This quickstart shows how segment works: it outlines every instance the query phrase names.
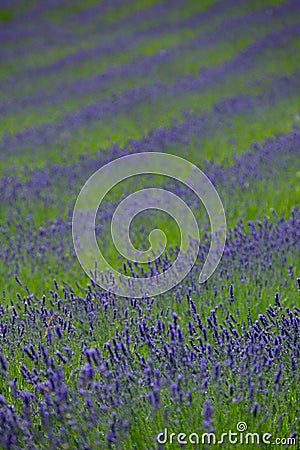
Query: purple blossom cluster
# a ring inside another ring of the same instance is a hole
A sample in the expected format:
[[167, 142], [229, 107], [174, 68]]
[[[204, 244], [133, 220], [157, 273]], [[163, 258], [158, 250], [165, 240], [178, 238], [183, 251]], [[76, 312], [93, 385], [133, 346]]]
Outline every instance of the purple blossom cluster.
[[[105, 448], [111, 443], [121, 445], [135, 425], [133, 418], [136, 409], [160, 412], [167, 398], [173, 409], [187, 410], [196, 404], [203, 413], [202, 430], [215, 430], [217, 408], [222, 411], [226, 403], [242, 405], [246, 412], [255, 419], [259, 414], [262, 422], [283, 405], [290, 389], [299, 385], [299, 368], [300, 348], [299, 344], [300, 314], [296, 299], [298, 286], [292, 267], [286, 269], [286, 276], [290, 279], [292, 307], [285, 307], [279, 292], [274, 293], [274, 298], [267, 299], [269, 306], [257, 315], [249, 312], [254, 300], [242, 301], [241, 287], [237, 291], [231, 281], [236, 265], [240, 266], [245, 287], [250, 273], [260, 270], [267, 275], [265, 280], [261, 277], [257, 296], [262, 295], [263, 287], [269, 280], [273, 252], [280, 252], [282, 267], [286, 267], [291, 246], [299, 248], [300, 210], [295, 210], [288, 221], [281, 220], [275, 225], [268, 221], [256, 224], [249, 223], [250, 234], [246, 233], [242, 222], [236, 226], [229, 238], [223, 263], [212, 285], [199, 286], [194, 272], [170, 294], [168, 305], [165, 298], [156, 299], [152, 298], [120, 300], [92, 283], [78, 295], [76, 288], [54, 281], [53, 289], [41, 298], [27, 291], [0, 309], [0, 334], [1, 338], [0, 371], [2, 380], [0, 400], [0, 440], [2, 448], [12, 449], [19, 448]], [[172, 423], [172, 416], [164, 417], [157, 424]], [[296, 424], [292, 421], [290, 433], [296, 433]], [[271, 398], [275, 399], [273, 412], [269, 410]], [[242, 318], [244, 308], [249, 308], [246, 320]], [[249, 284], [248, 295], [253, 295], [253, 288]], [[163, 271], [164, 262], [160, 261], [158, 268]], [[155, 446], [154, 437], [148, 448]], [[295, 410], [297, 400], [290, 407]]]

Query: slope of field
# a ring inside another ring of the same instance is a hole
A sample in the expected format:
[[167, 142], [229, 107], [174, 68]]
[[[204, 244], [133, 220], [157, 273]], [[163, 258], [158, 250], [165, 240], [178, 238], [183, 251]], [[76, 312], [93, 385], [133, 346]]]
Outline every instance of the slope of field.
[[[185, 0], [129, 0], [45, 1], [3, 0], [0, 7], [0, 218], [0, 272], [2, 299], [0, 307], [0, 448], [17, 450], [98, 449], [226, 448], [299, 448], [300, 324], [300, 240], [300, 3], [296, 0]], [[196, 216], [202, 241], [195, 267], [181, 283], [168, 292], [153, 298], [122, 298], [105, 291], [86, 276], [77, 260], [72, 239], [72, 216], [76, 198], [87, 179], [99, 168], [118, 157], [146, 151], [170, 153], [185, 158], [199, 167], [214, 184], [223, 203], [228, 227], [225, 251], [216, 272], [202, 285], [197, 279], [209, 247], [209, 221], [203, 205], [180, 182], [157, 175], [133, 178], [112, 189], [97, 216], [97, 239], [110, 263], [121, 272], [137, 277], [144, 270], [161, 273], [173, 263], [181, 236], [171, 217], [157, 211], [146, 211], [134, 219], [130, 235], [136, 248], [147, 249], [150, 230], [161, 227], [169, 238], [167, 255], [146, 267], [132, 264], [119, 255], [110, 237], [110, 221], [120, 200], [143, 187], [160, 187], [175, 193], [187, 203]], [[235, 443], [220, 435], [237, 431], [239, 441]], [[246, 432], [256, 433], [260, 441], [246, 442]], [[261, 440], [265, 433], [269, 433], [269, 443]]]

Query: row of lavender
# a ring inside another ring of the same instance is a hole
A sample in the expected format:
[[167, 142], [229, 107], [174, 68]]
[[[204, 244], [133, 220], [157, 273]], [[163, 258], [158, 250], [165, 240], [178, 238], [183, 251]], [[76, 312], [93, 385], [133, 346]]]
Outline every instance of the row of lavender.
[[[59, 102], [75, 94], [81, 96], [99, 90], [103, 90], [109, 85], [111, 90], [125, 79], [135, 78], [141, 81], [138, 77], [149, 78], [149, 83], [154, 77], [159, 78], [160, 74], [159, 67], [172, 63], [174, 59], [182, 58], [183, 53], [193, 51], [195, 55], [200, 50], [204, 48], [208, 50], [222, 40], [228, 42], [238, 37], [245, 37], [259, 38], [262, 32], [262, 43], [255, 43], [255, 48], [260, 47], [261, 52], [264, 46], [277, 45], [273, 41], [277, 33], [273, 35], [275, 27], [279, 29], [288, 21], [289, 25], [297, 22], [299, 10], [296, 0], [290, 0], [287, 5], [279, 5], [273, 8], [271, 18], [266, 22], [267, 13], [262, 4], [258, 11], [245, 13], [242, 8], [241, 14], [237, 15], [238, 10], [234, 4], [228, 3], [217, 9], [218, 21], [216, 21], [216, 8], [211, 8], [210, 15], [213, 19], [212, 24], [216, 24], [212, 30], [200, 32], [186, 42], [181, 42], [168, 48], [160, 49], [152, 55], [147, 56], [141, 55], [130, 59], [119, 66], [109, 65], [108, 68], [95, 75], [73, 80], [63, 81], [66, 75], [65, 68], [74, 71], [74, 67], [88, 62], [92, 65], [99, 57], [105, 54], [107, 44], [96, 48], [79, 51], [55, 62], [49, 66], [43, 66], [39, 68], [33, 68], [20, 77], [16, 75], [4, 80], [1, 85], [2, 89], [10, 89], [13, 85], [15, 93], [19, 91], [25, 92], [29, 81], [39, 82], [39, 77], [44, 76], [44, 84], [51, 74], [60, 73], [56, 85], [47, 88], [43, 87], [33, 96], [22, 96], [13, 101], [4, 101], [1, 106], [2, 113], [15, 112], [27, 105], [45, 106], [46, 103]], [[177, 31], [181, 28], [193, 29], [198, 30], [201, 22], [209, 19], [208, 14], [205, 10], [200, 17], [191, 17], [171, 24], [167, 27]], [[153, 38], [153, 28], [157, 33], [166, 32], [165, 28], [157, 26], [150, 28], [149, 33], [141, 32], [143, 38]], [[130, 49], [120, 46], [120, 42], [116, 42], [113, 48], [115, 52], [120, 53]], [[224, 19], [224, 13], [230, 11], [229, 6], [235, 6], [235, 16]], [[136, 44], [137, 36], [134, 34], [129, 41]], [[269, 31], [273, 33], [265, 40], [264, 35]], [[109, 48], [110, 56], [113, 49]], [[256, 26], [255, 33], [252, 27]], [[244, 10], [248, 8], [244, 4]]]
[[[200, 24], [221, 18], [227, 13], [234, 14], [241, 9], [248, 11], [270, 5], [270, 9], [265, 12], [269, 15], [273, 15], [275, 5], [271, 5], [265, 0], [254, 3], [250, 8], [245, 0], [227, 0], [214, 2], [205, 1], [200, 5], [187, 4], [185, 10], [179, 10], [180, 2], [174, 2], [173, 9], [169, 8], [167, 3], [153, 2], [152, 6], [141, 8], [137, 1], [135, 5], [137, 12], [127, 11], [111, 23], [105, 22], [100, 5], [96, 5], [97, 14], [93, 15], [92, 7], [89, 15], [86, 8], [77, 17], [73, 14], [68, 14], [57, 23], [53, 23], [51, 19], [51, 4], [37, 5], [25, 14], [19, 16], [14, 22], [14, 27], [4, 25], [1, 31], [1, 38], [3, 45], [0, 55], [13, 61], [18, 57], [24, 56], [24, 49], [30, 43], [37, 54], [53, 49], [57, 50], [60, 43], [65, 50], [66, 55], [45, 65], [41, 71], [49, 68], [58, 69], [62, 65], [77, 62], [82, 62], [82, 58], [97, 56], [100, 51], [104, 53], [110, 52], [129, 51], [132, 45], [144, 37], [153, 38], [163, 35], [167, 31], [179, 31], [183, 27], [198, 29]], [[76, 51], [68, 54], [68, 43], [78, 47]], [[106, 6], [110, 6], [112, 10], [117, 6], [116, 2], [107, 2]], [[42, 68], [26, 67], [24, 68], [38, 73]], [[40, 33], [41, 37], [40, 41], [34, 40], [36, 31]], [[105, 42], [99, 47], [99, 30], [101, 26], [101, 40]], [[82, 43], [87, 41], [91, 45], [85, 49], [81, 47]], [[94, 48], [90, 43], [98, 43]]]
[[[57, 258], [64, 263], [65, 268], [69, 267], [80, 271], [75, 255], [70, 232], [73, 206], [82, 183], [92, 174], [96, 167], [101, 167], [113, 158], [143, 150], [150, 151], [187, 140], [190, 134], [197, 133], [213, 122], [206, 116], [187, 115], [185, 122], [174, 125], [172, 130], [159, 129], [154, 135], [146, 137], [140, 142], [133, 142], [132, 148], [128, 149], [117, 148], [108, 154], [100, 154], [98, 158], [71, 165], [61, 166], [56, 165], [45, 170], [33, 172], [28, 180], [23, 182], [10, 176], [1, 178], [2, 202], [6, 212], [6, 219], [1, 226], [3, 243], [0, 254], [4, 264], [1, 268], [3, 276], [7, 275], [12, 280], [13, 275], [18, 273], [27, 280], [34, 274], [41, 275], [51, 282], [51, 276], [56, 276], [58, 266], [55, 264], [50, 271], [49, 262]], [[266, 141], [263, 146], [255, 145], [246, 152], [236, 158], [235, 163], [225, 168], [210, 161], [203, 161], [202, 168], [221, 193], [228, 219], [233, 224], [238, 217], [247, 217], [247, 211], [256, 195], [257, 186], [262, 186], [265, 194], [271, 186], [280, 190], [280, 185], [290, 180], [290, 170], [293, 170], [300, 146], [300, 132], [296, 127], [292, 132]], [[244, 98], [227, 100], [214, 115], [216, 121], [230, 113], [242, 112], [246, 108], [252, 108], [252, 98]], [[183, 198], [195, 209], [199, 208], [196, 199], [179, 184], [168, 181], [167, 188]], [[109, 221], [116, 205], [110, 204], [108, 209], [100, 207], [99, 223]], [[43, 215], [44, 210], [49, 212], [46, 222]], [[39, 227], [37, 220], [40, 216], [42, 220]], [[266, 205], [262, 203], [261, 213]], [[51, 210], [53, 217], [49, 218]], [[37, 256], [39, 261], [37, 266]]]
[[[161, 107], [156, 102], [165, 95], [165, 101], [170, 103], [170, 108], [174, 108], [171, 98], [175, 94], [177, 98], [184, 98], [188, 92], [204, 93], [212, 89], [214, 85], [226, 82], [232, 74], [243, 76], [250, 70], [251, 76], [245, 80], [245, 89], [249, 91], [249, 86], [252, 82], [253, 72], [260, 76], [270, 76], [273, 72], [265, 74], [257, 69], [257, 63], [268, 49], [274, 51], [278, 48], [291, 44], [299, 32], [299, 27], [296, 22], [299, 10], [297, 2], [290, 1], [287, 5], [280, 5], [272, 10], [272, 20], [264, 26], [266, 14], [265, 8], [257, 12], [228, 19], [211, 32], [202, 33], [187, 44], [180, 44], [168, 50], [159, 51], [152, 56], [139, 58], [119, 67], [112, 67], [96, 76], [63, 84], [51, 93], [39, 91], [35, 96], [17, 98], [12, 102], [4, 102], [1, 107], [3, 114], [9, 114], [8, 122], [4, 121], [8, 129], [14, 114], [27, 105], [29, 107], [21, 112], [24, 117], [16, 117], [16, 123], [24, 123], [23, 128], [28, 121], [27, 115], [32, 116], [31, 107], [39, 106], [32, 120], [39, 120], [39, 116], [46, 116], [41, 126], [22, 129], [16, 134], [4, 133], [1, 148], [10, 160], [12, 154], [26, 152], [30, 161], [31, 153], [38, 153], [33, 148], [49, 147], [51, 153], [51, 148], [77, 145], [69, 138], [71, 130], [78, 130], [89, 127], [93, 130], [98, 127], [99, 120], [104, 121], [104, 125], [116, 115], [123, 115], [140, 108], [146, 101], [153, 110]], [[164, 83], [160, 82], [152, 83], [159, 76], [159, 66], [166, 67], [174, 58], [195, 52], [200, 48], [213, 46], [215, 41], [220, 41], [220, 35], [232, 42], [243, 32], [244, 39], [253, 33], [251, 23], [259, 23], [259, 27], [272, 30], [275, 25], [276, 29], [281, 21], [289, 25], [262, 36], [252, 43], [231, 59], [219, 65], [206, 69], [204, 64], [198, 77], [187, 77], [185, 72], [181, 73], [176, 65], [173, 72], [182, 76], [174, 82]], [[73, 98], [77, 99], [73, 107], [80, 106], [80, 111], [73, 111], [49, 122], [46, 115], [56, 116], [56, 112], [51, 110], [45, 113], [42, 111], [49, 102], [57, 108]], [[141, 85], [123, 90], [118, 94], [111, 95], [110, 91], [113, 86], [119, 86], [123, 79], [132, 79], [132, 83], [137, 82]], [[108, 81], [108, 95], [100, 95], [100, 100], [85, 107], [86, 94], [99, 96], [105, 89]], [[7, 85], [2, 86], [7, 91], [13, 88], [13, 96], [16, 91], [16, 81], [12, 79], [11, 86]], [[148, 73], [150, 85], [142, 86], [141, 81]], [[29, 74], [29, 80], [24, 80], [26, 85], [30, 79], [33, 87], [34, 74]], [[100, 144], [105, 137], [97, 131]], [[166, 121], [161, 113], [161, 120]], [[293, 70], [294, 62], [289, 71]], [[198, 102], [201, 106], [201, 96]], [[78, 105], [78, 98], [82, 99]]]
[[[296, 434], [297, 388], [299, 384], [299, 325], [299, 310], [296, 306], [300, 280], [296, 281], [293, 268], [286, 263], [291, 251], [299, 252], [300, 210], [294, 210], [288, 221], [280, 220], [250, 225], [250, 236], [241, 222], [236, 226], [229, 239], [222, 264], [211, 284], [201, 287], [197, 284], [197, 266], [184, 283], [163, 299], [121, 300], [103, 292], [93, 283], [77, 296], [74, 289], [55, 281], [49, 295], [40, 298], [29, 292], [17, 295], [18, 299], [8, 307], [1, 307], [1, 339], [4, 346], [9, 347], [11, 356], [1, 355], [1, 375], [3, 380], [0, 417], [1, 443], [4, 448], [66, 448], [104, 448], [110, 443], [115, 443], [118, 448], [155, 448], [156, 434], [166, 426], [174, 428], [197, 426], [197, 431], [212, 431], [221, 426], [229, 429], [241, 419], [247, 420], [252, 431], [289, 434], [292, 439]], [[273, 273], [272, 264], [278, 252], [281, 256], [279, 263], [285, 275], [285, 283], [290, 289], [288, 308], [279, 293], [267, 299], [269, 306], [255, 314], [255, 307]], [[258, 279], [257, 291], [253, 285], [258, 263], [264, 262], [265, 279]], [[230, 282], [237, 273], [236, 259], [239, 264], [242, 278], [237, 287]], [[152, 435], [147, 434], [143, 422], [147, 418], [150, 423]], [[278, 413], [285, 406], [289, 402], [288, 416]], [[244, 300], [241, 286], [246, 286], [248, 299]], [[229, 408], [230, 418], [224, 419], [224, 407]]]

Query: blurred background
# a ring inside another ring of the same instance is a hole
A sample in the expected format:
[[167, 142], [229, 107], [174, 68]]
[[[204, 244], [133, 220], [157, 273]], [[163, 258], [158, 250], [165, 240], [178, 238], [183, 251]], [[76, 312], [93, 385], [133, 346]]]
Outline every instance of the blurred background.
[[[217, 188], [225, 207], [229, 226], [234, 226], [238, 219], [251, 220], [272, 214], [271, 209], [287, 218], [299, 195], [299, 149], [291, 134], [299, 124], [300, 5], [298, 1], [263, 0], [137, 1], [10, 1], [2, 1], [0, 12], [1, 25], [0, 110], [0, 166], [2, 234], [2, 260], [0, 271], [9, 281], [16, 272], [35, 287], [42, 270], [44, 283], [59, 275], [58, 258], [63, 257], [66, 265], [79, 276], [81, 270], [76, 260], [70, 238], [70, 223], [75, 200], [83, 184], [91, 174], [105, 163], [121, 155], [142, 151], [164, 151], [187, 158], [205, 171]], [[136, 187], [136, 181], [115, 191], [117, 196]], [[102, 242], [106, 243], [106, 219], [102, 216]], [[154, 219], [172, 228], [168, 219]], [[149, 185], [159, 185], [163, 180], [149, 180]], [[12, 237], [11, 230], [24, 230]], [[136, 242], [143, 246], [141, 239]]]

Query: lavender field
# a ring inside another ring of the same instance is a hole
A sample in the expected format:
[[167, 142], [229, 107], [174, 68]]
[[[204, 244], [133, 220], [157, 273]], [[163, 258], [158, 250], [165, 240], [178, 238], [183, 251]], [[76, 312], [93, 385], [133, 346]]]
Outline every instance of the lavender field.
[[[300, 365], [300, 0], [12, 0], [0, 1], [0, 219], [0, 268], [1, 290], [0, 319], [0, 450], [65, 450], [260, 449], [299, 449]], [[193, 163], [206, 174], [220, 196], [226, 217], [227, 237], [222, 259], [210, 278], [199, 284], [199, 273], [210, 248], [210, 221], [206, 210], [194, 193], [177, 180], [157, 173], [129, 178], [111, 190], [96, 214], [96, 239], [114, 269], [133, 278], [162, 275], [174, 262], [179, 251], [181, 231], [170, 215], [152, 208], [135, 216], [129, 232], [135, 248], [145, 251], [148, 247], [151, 229], [163, 229], [168, 241], [165, 253], [151, 263], [139, 264], [121, 256], [113, 244], [110, 227], [115, 208], [123, 199], [140, 189], [155, 187], [177, 194], [192, 210], [197, 220], [201, 242], [196, 262], [189, 274], [171, 289], [159, 295], [120, 296], [102, 287], [86, 275], [77, 258], [72, 237], [72, 221], [75, 202], [84, 184], [95, 171], [118, 158], [144, 152], [159, 152], [178, 156]]]

